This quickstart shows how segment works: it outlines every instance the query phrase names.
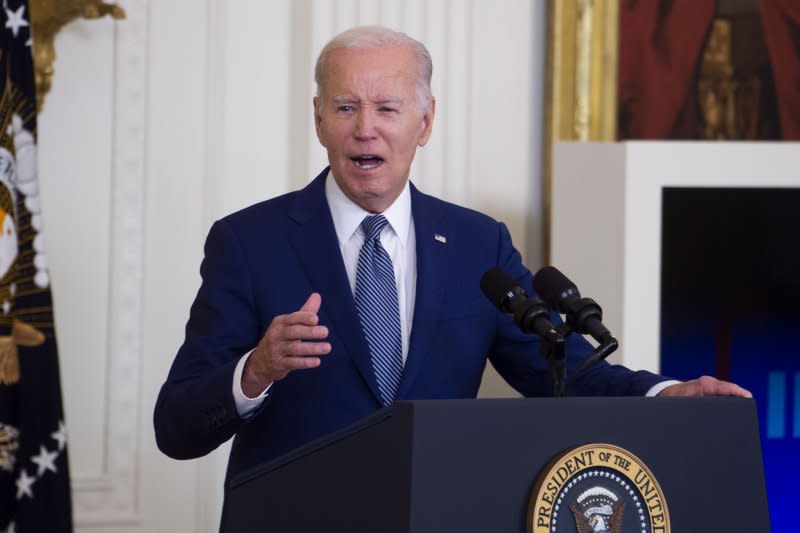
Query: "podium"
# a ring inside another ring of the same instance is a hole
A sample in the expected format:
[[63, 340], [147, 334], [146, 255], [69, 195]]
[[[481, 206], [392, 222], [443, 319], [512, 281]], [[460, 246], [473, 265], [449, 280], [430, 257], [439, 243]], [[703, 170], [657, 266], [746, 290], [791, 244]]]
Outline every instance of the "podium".
[[[526, 531], [529, 500], [539, 475], [560, 453], [580, 445], [600, 443], [621, 447], [645, 463], [663, 491], [673, 532], [769, 532], [769, 521], [755, 401], [736, 398], [562, 398], [490, 400], [434, 400], [398, 402], [353, 425], [230, 480], [221, 526], [224, 533], [279, 532], [472, 533], [520, 533]], [[578, 531], [564, 523], [556, 531]]]

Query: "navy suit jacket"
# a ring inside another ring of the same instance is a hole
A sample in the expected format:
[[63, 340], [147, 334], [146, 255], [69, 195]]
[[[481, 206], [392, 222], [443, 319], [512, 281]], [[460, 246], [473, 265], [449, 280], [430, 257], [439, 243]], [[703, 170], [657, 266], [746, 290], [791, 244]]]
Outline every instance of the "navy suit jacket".
[[[255, 205], [215, 222], [208, 236], [201, 271], [203, 282], [191, 309], [185, 338], [159, 395], [154, 418], [157, 442], [162, 451], [175, 458], [193, 458], [206, 454], [231, 437], [235, 437], [228, 466], [228, 478], [369, 415], [381, 407], [376, 382], [324, 192], [325, 171], [305, 188]], [[396, 399], [475, 398], [487, 359], [514, 388], [526, 396], [548, 395], [552, 390], [544, 360], [539, 355], [538, 338], [520, 332], [509, 315], [499, 313], [480, 291], [479, 282], [484, 272], [495, 266], [503, 267], [532, 295], [532, 274], [524, 267], [504, 225], [484, 215], [426, 195], [411, 187], [411, 202], [417, 245], [417, 290], [408, 356]], [[232, 393], [234, 368], [240, 358], [256, 345], [275, 316], [298, 310], [313, 290], [321, 294], [320, 322], [328, 327], [332, 350], [317, 369], [296, 371], [274, 384], [268, 398], [250, 419], [239, 418]], [[664, 378], [645, 372], [635, 372], [603, 362], [568, 383], [567, 392], [578, 395], [641, 395]], [[574, 334], [567, 343], [569, 376], [575, 374], [578, 363], [591, 351], [591, 346]]]

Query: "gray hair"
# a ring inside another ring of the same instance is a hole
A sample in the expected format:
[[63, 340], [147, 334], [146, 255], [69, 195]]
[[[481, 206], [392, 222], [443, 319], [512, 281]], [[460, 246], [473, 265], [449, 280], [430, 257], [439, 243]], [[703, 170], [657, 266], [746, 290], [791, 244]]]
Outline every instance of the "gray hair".
[[315, 66], [315, 81], [317, 85], [317, 96], [320, 96], [320, 88], [325, 77], [328, 58], [331, 52], [338, 49], [354, 49], [359, 50], [379, 48], [386, 48], [394, 46], [409, 46], [415, 55], [417, 70], [416, 76], [417, 94], [421, 112], [425, 112], [432, 101], [431, 82], [433, 65], [430, 54], [423, 44], [403, 33], [380, 26], [359, 26], [343, 32], [332, 38], [321, 51]]

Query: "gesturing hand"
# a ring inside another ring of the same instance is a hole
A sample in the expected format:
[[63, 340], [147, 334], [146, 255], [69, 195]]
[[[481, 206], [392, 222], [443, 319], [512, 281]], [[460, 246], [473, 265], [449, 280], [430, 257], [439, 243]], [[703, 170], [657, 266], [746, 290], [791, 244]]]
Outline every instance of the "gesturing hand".
[[328, 337], [328, 328], [319, 324], [318, 312], [321, 304], [321, 296], [317, 293], [312, 293], [299, 311], [289, 314], [276, 316], [271, 322], [264, 335], [247, 360], [242, 375], [242, 391], [249, 397], [254, 397], [261, 393], [268, 385], [282, 379], [290, 372], [296, 370], [314, 368], [321, 364], [320, 356], [330, 353], [331, 345], [327, 342], [321, 342]]

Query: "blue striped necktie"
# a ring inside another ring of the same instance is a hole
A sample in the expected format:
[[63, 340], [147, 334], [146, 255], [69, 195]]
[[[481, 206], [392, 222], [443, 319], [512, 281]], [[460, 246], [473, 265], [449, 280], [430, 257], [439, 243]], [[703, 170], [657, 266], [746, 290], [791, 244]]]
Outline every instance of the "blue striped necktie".
[[388, 405], [394, 400], [400, 381], [403, 369], [400, 318], [397, 292], [392, 261], [380, 241], [380, 233], [388, 222], [382, 215], [366, 216], [361, 224], [365, 234], [365, 241], [360, 252], [357, 266], [355, 298], [356, 307], [369, 349], [381, 399], [384, 405]]

